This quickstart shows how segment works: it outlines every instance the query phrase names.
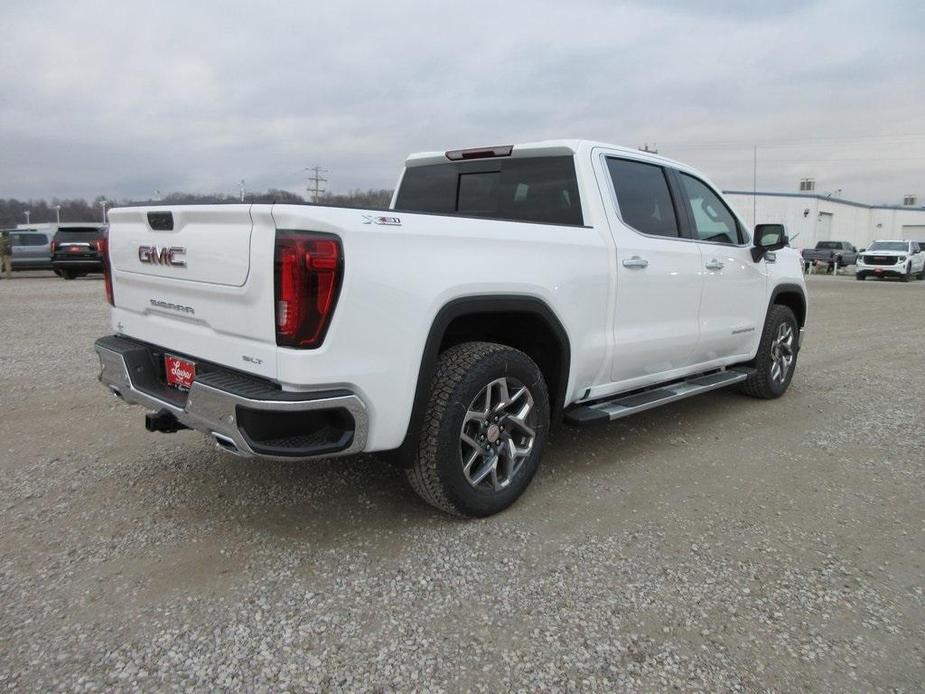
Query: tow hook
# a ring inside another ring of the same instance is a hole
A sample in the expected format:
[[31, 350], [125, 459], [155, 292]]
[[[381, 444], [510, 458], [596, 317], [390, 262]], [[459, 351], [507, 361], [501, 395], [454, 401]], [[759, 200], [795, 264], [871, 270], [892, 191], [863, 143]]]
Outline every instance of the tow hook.
[[189, 428], [177, 419], [175, 415], [166, 409], [163, 409], [155, 413], [146, 413], [145, 418], [145, 428], [150, 432], [174, 433], [180, 430]]

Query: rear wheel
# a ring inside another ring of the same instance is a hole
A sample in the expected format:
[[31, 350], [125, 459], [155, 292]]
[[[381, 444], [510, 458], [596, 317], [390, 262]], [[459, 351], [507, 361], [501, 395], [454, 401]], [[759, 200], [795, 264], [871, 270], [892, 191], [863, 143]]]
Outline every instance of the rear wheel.
[[769, 309], [756, 357], [753, 364], [755, 370], [741, 385], [741, 391], [750, 396], [765, 399], [779, 398], [787, 389], [792, 379], [798, 355], [798, 345], [799, 327], [793, 312], [789, 307], [775, 304]]
[[925, 265], [923, 265], [923, 267], [916, 276], [918, 280], [925, 280]]
[[58, 274], [66, 280], [72, 280], [77, 277], [77, 273], [71, 270], [58, 270]]
[[857, 273], [856, 275], [856, 279], [860, 281], [864, 281], [866, 278], [866, 276], [865, 275], [861, 273]]
[[538, 468], [549, 424], [549, 406], [547, 386], [537, 365], [524, 353], [504, 345], [480, 342], [469, 342], [451, 348], [440, 356], [434, 373], [430, 397], [421, 430], [419, 447], [412, 465], [406, 472], [412, 487], [428, 503], [448, 513], [461, 516], [482, 517], [494, 514], [510, 506], [524, 491]]

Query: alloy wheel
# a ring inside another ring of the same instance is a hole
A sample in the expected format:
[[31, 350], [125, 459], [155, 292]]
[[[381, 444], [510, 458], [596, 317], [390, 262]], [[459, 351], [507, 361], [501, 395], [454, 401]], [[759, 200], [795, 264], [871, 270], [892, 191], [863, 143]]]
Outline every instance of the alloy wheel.
[[463, 421], [460, 437], [460, 457], [464, 475], [472, 487], [496, 491], [506, 488], [516, 476], [531, 453], [536, 436], [535, 427], [534, 399], [529, 389], [515, 378], [503, 377], [490, 382], [478, 393], [469, 406]]
[[794, 358], [794, 328], [789, 322], [782, 322], [778, 328], [776, 336], [771, 345], [770, 353], [771, 361], [771, 367], [770, 374], [773, 381], [779, 383], [785, 382], [791, 368]]

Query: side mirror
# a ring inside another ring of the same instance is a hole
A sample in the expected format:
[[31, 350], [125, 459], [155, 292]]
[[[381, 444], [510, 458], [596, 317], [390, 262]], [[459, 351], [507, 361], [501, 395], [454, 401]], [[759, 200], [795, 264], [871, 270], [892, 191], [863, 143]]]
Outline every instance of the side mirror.
[[766, 253], [784, 248], [789, 243], [784, 225], [780, 224], [759, 224], [755, 226], [754, 235], [754, 245], [751, 252], [754, 261], [758, 262]]
[[857, 251], [860, 254], [865, 252], [866, 248], [862, 248]]

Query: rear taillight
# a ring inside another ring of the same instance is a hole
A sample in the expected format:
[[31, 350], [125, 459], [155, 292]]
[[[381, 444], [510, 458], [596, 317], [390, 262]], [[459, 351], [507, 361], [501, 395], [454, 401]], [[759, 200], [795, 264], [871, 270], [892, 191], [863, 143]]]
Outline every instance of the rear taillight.
[[340, 240], [335, 236], [313, 232], [277, 231], [275, 253], [276, 339], [277, 345], [311, 349], [321, 345], [335, 308], [343, 274], [344, 260]]
[[101, 256], [102, 262], [106, 300], [110, 305], [114, 306], [114, 299], [111, 268], [109, 254], [108, 229], [104, 229], [97, 243], [97, 248]]
[[50, 244], [50, 252], [53, 253], [54, 253], [57, 247], [57, 245], [55, 241], [53, 239]]

